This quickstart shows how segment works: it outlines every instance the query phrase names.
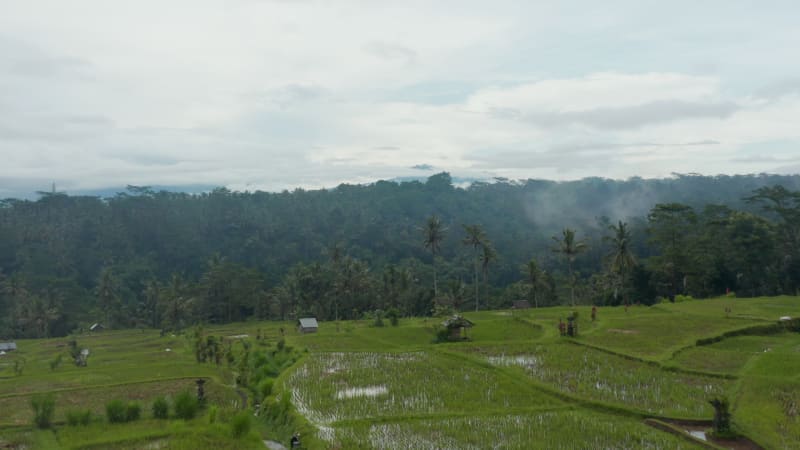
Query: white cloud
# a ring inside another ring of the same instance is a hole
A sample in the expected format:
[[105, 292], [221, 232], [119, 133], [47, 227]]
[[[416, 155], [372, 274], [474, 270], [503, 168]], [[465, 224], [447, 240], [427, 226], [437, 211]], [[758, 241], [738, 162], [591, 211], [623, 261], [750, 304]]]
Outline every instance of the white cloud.
[[[426, 165], [468, 176], [551, 177], [667, 175], [673, 172], [730, 173], [789, 170], [800, 135], [794, 120], [800, 112], [797, 84], [800, 66], [792, 51], [800, 41], [791, 18], [799, 11], [794, 2], [753, 10], [729, 8], [725, 2], [703, 4], [688, 18], [681, 2], [644, 7], [640, 2], [622, 1], [614, 7], [587, 7], [585, 2], [415, 2], [210, 0], [118, 3], [85, 0], [73, 2], [35, 0], [4, 3], [0, 24], [0, 138], [0, 191], [13, 192], [20, 179], [55, 180], [67, 190], [131, 184], [216, 184], [252, 188], [314, 187], [416, 174], [415, 166]], [[758, 151], [773, 159], [754, 159]]]

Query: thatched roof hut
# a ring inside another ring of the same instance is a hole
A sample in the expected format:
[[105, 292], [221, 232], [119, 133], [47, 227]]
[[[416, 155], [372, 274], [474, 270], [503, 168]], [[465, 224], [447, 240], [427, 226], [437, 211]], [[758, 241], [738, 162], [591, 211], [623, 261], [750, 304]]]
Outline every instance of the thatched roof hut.
[[460, 315], [454, 315], [442, 322], [442, 326], [449, 330], [450, 335], [450, 340], [460, 340], [466, 338], [466, 329], [474, 326], [474, 323]]

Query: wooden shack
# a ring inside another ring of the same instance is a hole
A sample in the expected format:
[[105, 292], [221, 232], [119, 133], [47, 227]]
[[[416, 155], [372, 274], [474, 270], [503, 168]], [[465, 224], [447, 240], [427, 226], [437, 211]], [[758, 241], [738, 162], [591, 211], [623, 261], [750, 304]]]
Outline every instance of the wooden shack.
[[467, 338], [466, 329], [474, 326], [474, 323], [459, 315], [455, 315], [442, 322], [442, 324], [449, 332], [449, 340], [462, 340]]
[[316, 333], [318, 330], [318, 323], [316, 318], [299, 318], [298, 321], [298, 331], [302, 333]]

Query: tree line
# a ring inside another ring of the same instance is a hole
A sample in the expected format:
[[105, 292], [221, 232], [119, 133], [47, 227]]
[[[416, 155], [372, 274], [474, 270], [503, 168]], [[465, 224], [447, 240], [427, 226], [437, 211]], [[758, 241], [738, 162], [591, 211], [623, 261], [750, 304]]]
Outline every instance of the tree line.
[[98, 322], [107, 327], [149, 327], [175, 330], [196, 323], [218, 323], [249, 319], [285, 319], [311, 314], [323, 320], [349, 319], [378, 314], [425, 315], [453, 310], [506, 307], [524, 298], [533, 305], [650, 303], [682, 295], [702, 298], [732, 292], [740, 296], [796, 294], [800, 284], [800, 177], [768, 175], [707, 177], [688, 174], [657, 180], [634, 178], [624, 181], [593, 178], [570, 182], [496, 180], [463, 188], [453, 186], [449, 173], [440, 173], [423, 181], [344, 185], [328, 190], [267, 192], [235, 192], [222, 188], [196, 195], [133, 186], [109, 199], [42, 191], [38, 200], [0, 200], [0, 336], [35, 337], [63, 335]]

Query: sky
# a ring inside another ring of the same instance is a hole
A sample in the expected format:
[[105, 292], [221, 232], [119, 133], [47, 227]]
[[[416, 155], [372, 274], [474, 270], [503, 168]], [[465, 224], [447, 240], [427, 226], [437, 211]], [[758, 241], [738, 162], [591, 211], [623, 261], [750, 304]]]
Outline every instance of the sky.
[[69, 193], [137, 185], [180, 186], [224, 186], [236, 190], [292, 190], [450, 172], [454, 177], [569, 180], [592, 176], [618, 179], [666, 177], [674, 173], [727, 174], [800, 173], [800, 1], [559, 1], [201, 0], [139, 1], [79, 0], [0, 0], [0, 197], [25, 197], [52, 186]]

